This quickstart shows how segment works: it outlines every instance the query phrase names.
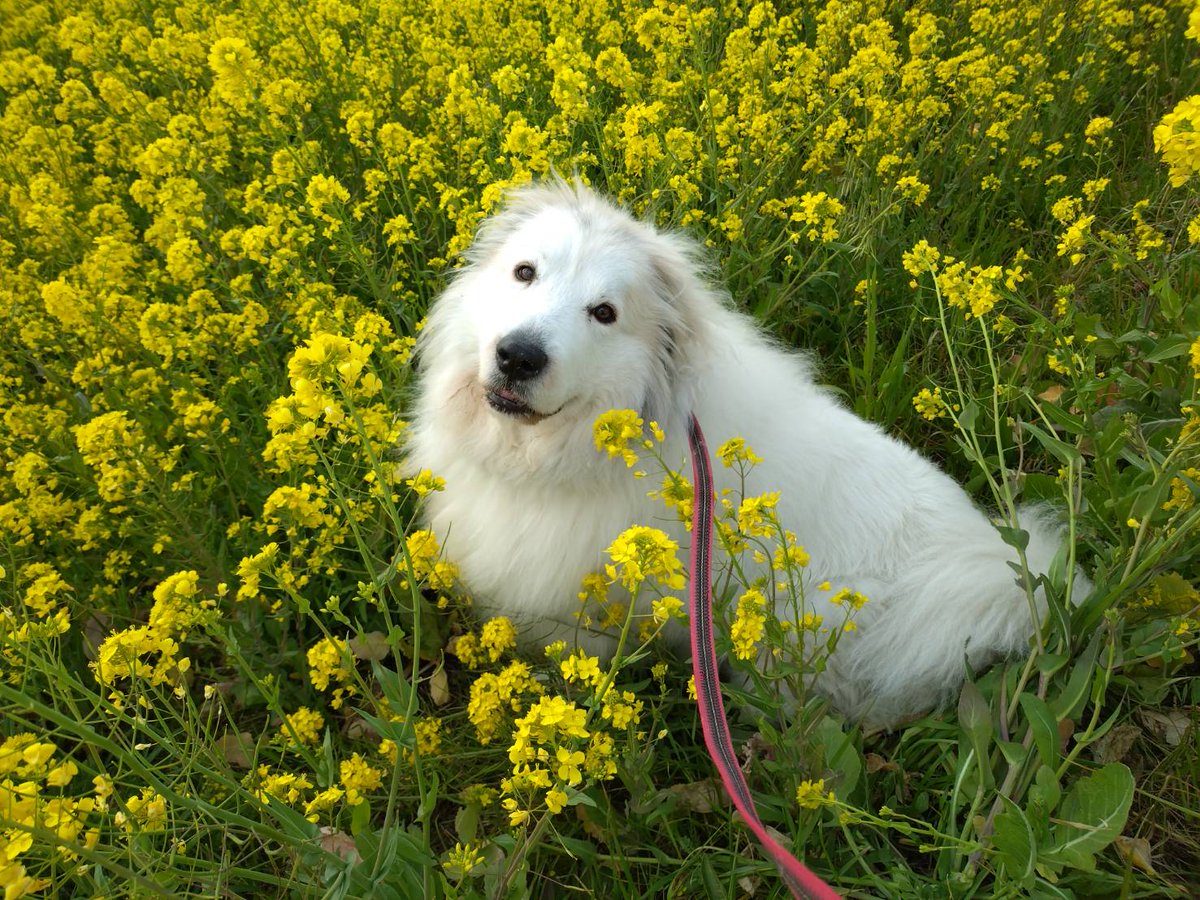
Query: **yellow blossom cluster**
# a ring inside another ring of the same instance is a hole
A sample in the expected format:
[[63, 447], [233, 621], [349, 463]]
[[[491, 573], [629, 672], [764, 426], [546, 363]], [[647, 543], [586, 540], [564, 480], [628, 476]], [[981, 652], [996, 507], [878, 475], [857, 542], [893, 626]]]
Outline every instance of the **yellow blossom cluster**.
[[[537, 663], [515, 658], [516, 628], [499, 618], [470, 630], [454, 607], [459, 571], [418, 519], [420, 499], [446, 487], [436, 472], [407, 470], [401, 459], [414, 349], [429, 305], [507, 189], [556, 172], [577, 173], [660, 226], [682, 226], [707, 244], [733, 294], [787, 339], [851, 349], [915, 330], [931, 310], [902, 283], [931, 274], [945, 304], [1011, 338], [1012, 359], [1048, 358], [1038, 374], [1088, 384], [1064, 411], [1119, 391], [1111, 406], [1144, 400], [1131, 385], [1158, 359], [1188, 380], [1147, 379], [1183, 416], [1160, 508], [1135, 520], [1184, 522], [1196, 499], [1194, 374], [1200, 379], [1200, 343], [1175, 262], [1200, 244], [1195, 200], [1200, 102], [1185, 89], [1158, 109], [1178, 45], [1200, 39], [1196, 5], [1118, 1], [913, 4], [848, 0], [816, 4], [392, 2], [205, 3], [200, 0], [80, 0], [5, 6], [0, 79], [0, 685], [32, 701], [7, 723], [0, 747], [0, 792], [10, 827], [0, 837], [0, 884], [6, 895], [103, 893], [132, 859], [149, 873], [159, 851], [191, 859], [214, 826], [202, 811], [236, 809], [235, 789], [329, 827], [366, 835], [392, 765], [400, 778], [467, 743], [494, 775], [516, 751], [504, 797], [510, 821], [561, 811], [614, 772], [654, 701], [614, 683], [597, 658], [564, 646]], [[808, 554], [775, 520], [776, 494], [721, 497], [719, 537], [728, 554], [753, 556], [758, 579], [726, 592], [737, 655], [755, 659], [781, 629], [818, 633], [823, 621], [801, 603], [785, 616], [781, 598], [801, 595]], [[612, 542], [608, 567], [584, 582], [581, 628], [617, 629], [634, 620], [641, 640], [683, 615], [680, 550], [663, 531], [637, 525]], [[412, 697], [448, 710], [406, 710], [415, 745], [401, 748], [362, 723], [394, 724], [379, 647], [355, 648], [371, 632], [413, 677]], [[621, 409], [596, 424], [595, 447], [630, 467], [662, 450], [661, 428]], [[257, 758], [232, 781], [198, 779], [188, 765], [212, 749], [195, 747], [216, 721], [232, 735], [251, 730]], [[123, 764], [80, 793], [60, 729], [82, 745], [101, 737], [159, 775], [151, 788]], [[450, 880], [475, 877], [495, 859], [482, 833], [430, 851]], [[1104, 331], [1116, 296], [1133, 284], [1157, 306], [1130, 341]], [[654, 496], [690, 526], [693, 485], [667, 465]], [[727, 476], [747, 475], [760, 458], [739, 438], [717, 449]], [[912, 420], [948, 411], [936, 388], [896, 404]], [[1152, 139], [1157, 175], [1125, 172], [1122, 158]], [[849, 616], [862, 596], [825, 587]], [[648, 610], [633, 610], [627, 593], [650, 586]], [[1043, 311], [1054, 319], [1042, 332], [1026, 327]], [[923, 367], [937, 352], [902, 355]]]
[[965, 318], [986, 316], [1004, 297], [1006, 292], [1012, 293], [1026, 278], [1023, 264], [1030, 258], [1018, 248], [1009, 267], [975, 265], [968, 268], [966, 262], [942, 253], [922, 239], [902, 256], [903, 268], [913, 276], [913, 287], [921, 276], [932, 272], [937, 289], [947, 306], [962, 310]]
[[682, 565], [676, 553], [678, 545], [659, 529], [642, 526], [633, 526], [621, 534], [608, 548], [607, 553], [612, 561], [604, 567], [610, 583], [619, 583], [629, 591], [633, 591], [650, 579], [663, 588], [677, 590], [683, 589], [685, 582]]
[[949, 414], [951, 408], [942, 395], [940, 387], [936, 386], [931, 390], [927, 388], [921, 389], [913, 398], [912, 403], [917, 412], [926, 420], [932, 421]]
[[[25, 858], [34, 845], [34, 829], [45, 830], [58, 841], [73, 844], [80, 843], [89, 850], [96, 846], [99, 836], [95, 814], [101, 806], [94, 797], [73, 798], [63, 793], [79, 770], [71, 759], [62, 759], [55, 744], [28, 732], [20, 732], [4, 739], [0, 746], [0, 806], [4, 827], [0, 834], [0, 886], [7, 897], [18, 897], [41, 892], [51, 886], [50, 881], [28, 874]], [[77, 859], [77, 853], [67, 852], [67, 859]]]
[[155, 588], [153, 604], [147, 625], [130, 627], [110, 634], [99, 647], [92, 669], [98, 684], [111, 689], [110, 698], [117, 705], [122, 704], [127, 694], [134, 693], [139, 704], [148, 705], [149, 701], [140, 693], [143, 689], [167, 684], [178, 697], [183, 695], [182, 675], [190, 668], [191, 659], [179, 656], [182, 641], [186, 640], [190, 632], [214, 622], [218, 616], [215, 600], [204, 596], [199, 588], [197, 572], [187, 571], [172, 575]]
[[454, 654], [471, 669], [478, 668], [488, 663], [495, 663], [516, 646], [518, 633], [508, 617], [495, 617], [484, 623], [478, 635], [472, 632], [461, 635], [454, 644]]
[[344, 639], [333, 637], [326, 637], [309, 648], [306, 655], [309, 668], [309, 678], [314, 688], [319, 691], [331, 691], [330, 706], [334, 709], [340, 708], [346, 697], [357, 693], [357, 687], [354, 683], [353, 673], [348, 644]]
[[1169, 168], [1171, 184], [1176, 187], [1182, 186], [1200, 171], [1200, 95], [1193, 95], [1179, 102], [1171, 112], [1164, 116], [1159, 125], [1155, 128], [1153, 136], [1155, 148]]
[[641, 444], [643, 432], [643, 420], [632, 410], [611, 410], [597, 418], [593, 426], [595, 446], [597, 450], [606, 452], [610, 458], [620, 456], [628, 467], [632, 467], [637, 461], [637, 454], [629, 445], [631, 441]]

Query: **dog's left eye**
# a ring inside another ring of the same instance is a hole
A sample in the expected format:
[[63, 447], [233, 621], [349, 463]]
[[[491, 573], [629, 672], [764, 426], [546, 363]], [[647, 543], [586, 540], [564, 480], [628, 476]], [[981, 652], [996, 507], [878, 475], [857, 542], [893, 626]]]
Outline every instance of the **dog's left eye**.
[[514, 268], [513, 273], [515, 279], [523, 283], [530, 283], [536, 278], [536, 269], [533, 264], [526, 262], [518, 263]]
[[599, 323], [605, 325], [613, 324], [617, 319], [617, 313], [614, 307], [608, 303], [601, 303], [590, 308], [588, 313]]

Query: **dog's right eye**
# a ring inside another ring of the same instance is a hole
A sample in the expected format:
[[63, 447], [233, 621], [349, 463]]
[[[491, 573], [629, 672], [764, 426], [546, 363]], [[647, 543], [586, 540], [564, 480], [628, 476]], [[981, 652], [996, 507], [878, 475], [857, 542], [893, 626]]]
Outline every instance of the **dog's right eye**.
[[513, 271], [514, 278], [523, 283], [531, 283], [536, 277], [536, 269], [533, 264], [527, 262], [523, 262], [516, 265]]

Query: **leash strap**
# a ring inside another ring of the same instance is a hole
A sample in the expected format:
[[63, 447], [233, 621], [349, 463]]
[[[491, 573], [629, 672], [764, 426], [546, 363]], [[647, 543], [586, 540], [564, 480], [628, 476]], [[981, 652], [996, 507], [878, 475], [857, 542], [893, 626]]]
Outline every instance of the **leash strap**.
[[705, 743], [729, 795], [741, 816], [776, 865], [784, 881], [798, 900], [838, 900], [838, 894], [774, 839], [760, 820], [735, 752], [723, 705], [713, 631], [711, 587], [714, 493], [711, 462], [699, 423], [693, 414], [689, 419], [689, 442], [693, 475], [693, 529], [691, 547], [690, 635], [696, 696]]

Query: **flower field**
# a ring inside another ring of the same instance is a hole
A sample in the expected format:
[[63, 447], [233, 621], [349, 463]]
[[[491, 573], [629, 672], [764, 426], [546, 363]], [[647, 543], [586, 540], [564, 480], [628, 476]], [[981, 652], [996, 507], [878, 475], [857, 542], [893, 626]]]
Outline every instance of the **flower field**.
[[[720, 652], [745, 676], [730, 690], [733, 733], [764, 821], [844, 896], [1194, 897], [1200, 886], [1200, 194], [1200, 5], [1099, 0], [741, 2], [410, 0], [278, 2], [167, 0], [0, 1], [0, 882], [6, 900], [23, 896], [605, 897], [785, 896], [783, 885], [714, 782], [689, 693], [690, 668], [660, 638], [668, 620], [683, 618], [683, 550], [642, 522], [613, 537], [607, 565], [580, 584], [580, 626], [623, 636], [615, 663], [562, 644], [528, 648], [507, 619], [482, 620], [419, 513], [440, 474], [402, 467], [413, 349], [428, 307], [508, 185], [575, 173], [651, 220], [702, 240], [733, 299], [784, 341], [816, 352], [823, 377], [854, 410], [921, 450], [965, 483], [1018, 548], [1017, 503], [1048, 502], [1061, 511], [1067, 535], [1030, 656], [970, 674], [957, 705], [886, 733], [864, 734], [803, 686], [871, 598], [832, 584], [845, 620], [822, 623], [796, 594], [805, 538], [779, 529], [772, 494], [727, 499], [718, 527], [725, 569]], [[618, 410], [597, 422], [596, 447], [686, 520], [691, 489], [653, 424]], [[772, 563], [776, 584], [736, 584], [742, 555]], [[719, 463], [751, 468], [754, 448], [731, 441]], [[778, 594], [797, 600], [790, 620], [771, 614]]]

